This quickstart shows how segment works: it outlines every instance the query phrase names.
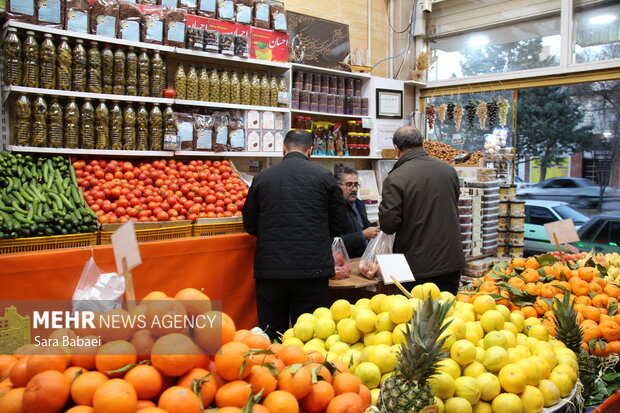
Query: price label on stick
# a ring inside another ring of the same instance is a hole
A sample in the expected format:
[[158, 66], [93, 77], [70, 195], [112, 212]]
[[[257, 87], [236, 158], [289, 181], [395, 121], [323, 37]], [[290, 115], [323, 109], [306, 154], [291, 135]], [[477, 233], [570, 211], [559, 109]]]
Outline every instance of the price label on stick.
[[394, 284], [394, 279], [400, 283], [414, 281], [416, 281], [407, 262], [403, 254], [379, 254], [376, 256], [383, 278], [384, 284]]
[[563, 220], [552, 222], [544, 225], [548, 235], [551, 243], [556, 243], [555, 237], [557, 237], [557, 242], [559, 245], [579, 241], [580, 239], [575, 228], [573, 220], [571, 218]]
[[[117, 270], [118, 274], [123, 274], [125, 271], [129, 271], [133, 268], [141, 264], [141, 257], [135, 233], [135, 229], [133, 221], [129, 221], [121, 226], [112, 234], [112, 242]], [[126, 263], [126, 267], [123, 266], [124, 259]]]

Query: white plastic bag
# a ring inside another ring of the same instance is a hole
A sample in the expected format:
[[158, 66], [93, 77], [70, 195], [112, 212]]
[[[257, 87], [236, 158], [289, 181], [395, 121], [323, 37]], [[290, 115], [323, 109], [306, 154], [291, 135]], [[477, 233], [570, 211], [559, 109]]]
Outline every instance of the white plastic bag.
[[359, 262], [359, 273], [370, 279], [381, 275], [380, 270], [376, 256], [378, 254], [391, 254], [394, 240], [394, 234], [388, 235], [381, 231], [380, 231], [378, 235], [369, 242]]
[[115, 273], [103, 273], [96, 264], [92, 256], [85, 265], [82, 274], [72, 297], [73, 311], [95, 311], [103, 313], [112, 309], [122, 307], [122, 296], [125, 292], [125, 278]]
[[351, 273], [350, 264], [350, 260], [345, 246], [343, 240], [339, 237], [335, 237], [332, 242], [332, 253], [334, 261], [335, 267], [335, 276], [331, 279], [339, 279], [348, 278]]

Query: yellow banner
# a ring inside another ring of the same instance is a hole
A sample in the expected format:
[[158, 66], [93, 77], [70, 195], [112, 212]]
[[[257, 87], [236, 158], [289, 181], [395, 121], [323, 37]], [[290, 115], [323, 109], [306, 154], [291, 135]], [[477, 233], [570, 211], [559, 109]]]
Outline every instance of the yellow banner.
[[[570, 161], [568, 157], [563, 157], [565, 158], [561, 158], [560, 162], [555, 163], [551, 163], [547, 166], [545, 179], [557, 177], [565, 177], [569, 176], [569, 163]], [[530, 165], [530, 182], [535, 183], [540, 182], [540, 159], [536, 158], [531, 160]]]

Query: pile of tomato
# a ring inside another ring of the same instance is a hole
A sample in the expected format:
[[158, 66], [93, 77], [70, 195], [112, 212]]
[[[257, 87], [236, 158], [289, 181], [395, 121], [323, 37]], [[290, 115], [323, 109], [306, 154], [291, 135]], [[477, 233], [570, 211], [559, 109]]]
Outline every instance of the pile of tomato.
[[249, 188], [232, 169], [228, 160], [194, 160], [184, 162], [172, 159], [134, 164], [127, 161], [94, 159], [88, 160], [79, 159], [73, 162], [80, 189], [84, 192], [85, 201], [97, 215], [100, 223], [121, 223], [132, 219], [138, 222], [188, 220], [193, 222], [198, 218], [210, 218], [240, 216]]

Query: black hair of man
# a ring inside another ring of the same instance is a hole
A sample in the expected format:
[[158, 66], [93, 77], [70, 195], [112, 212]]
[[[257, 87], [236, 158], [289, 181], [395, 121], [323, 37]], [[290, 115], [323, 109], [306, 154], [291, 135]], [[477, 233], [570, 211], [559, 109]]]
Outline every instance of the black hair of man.
[[312, 134], [302, 129], [291, 129], [286, 135], [284, 141], [284, 145], [288, 151], [293, 150], [298, 150], [304, 152], [311, 148], [313, 144], [313, 139]]
[[358, 172], [353, 168], [347, 166], [339, 163], [334, 166], [334, 175], [338, 183], [342, 183], [342, 176], [344, 175], [353, 174], [357, 176]]
[[393, 137], [393, 144], [401, 151], [412, 148], [421, 147], [423, 144], [423, 138], [419, 130], [412, 126], [403, 126], [396, 130]]

